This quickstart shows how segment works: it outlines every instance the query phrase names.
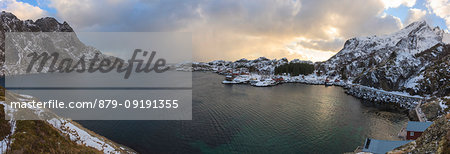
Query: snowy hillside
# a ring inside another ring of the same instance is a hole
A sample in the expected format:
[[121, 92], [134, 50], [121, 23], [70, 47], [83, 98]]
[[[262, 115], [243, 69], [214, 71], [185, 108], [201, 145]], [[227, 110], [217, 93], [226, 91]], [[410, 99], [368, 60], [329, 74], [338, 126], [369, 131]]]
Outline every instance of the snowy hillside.
[[[447, 95], [449, 86], [447, 80], [449, 79], [448, 54], [448, 47], [442, 41], [444, 37], [444, 31], [438, 28], [432, 28], [424, 21], [419, 21], [411, 24], [399, 31], [388, 35], [363, 37], [347, 40], [342, 50], [325, 62], [316, 64], [319, 74], [335, 78], [348, 79], [353, 81], [354, 83], [390, 91], [407, 91], [413, 94], [432, 94]], [[436, 67], [443, 68], [440, 75], [438, 71], [434, 75], [423, 76], [427, 69], [435, 68]], [[435, 81], [439, 81], [430, 86], [435, 87], [441, 87], [444, 89], [425, 89], [420, 87], [421, 83], [430, 83]], [[429, 55], [423, 52], [428, 51]]]
[[[244, 72], [257, 72], [258, 74], [269, 75], [273, 74], [276, 67], [286, 64], [291, 63], [303, 63], [314, 64], [310, 61], [305, 61], [296, 59], [289, 61], [285, 58], [277, 59], [273, 59], [271, 60], [265, 57], [261, 57], [253, 60], [248, 60], [244, 58], [234, 62], [221, 60], [217, 60], [206, 63], [200, 62], [196, 62], [192, 63], [193, 71], [212, 71], [220, 73], [231, 72], [235, 71]], [[190, 66], [189, 64], [185, 66]]]

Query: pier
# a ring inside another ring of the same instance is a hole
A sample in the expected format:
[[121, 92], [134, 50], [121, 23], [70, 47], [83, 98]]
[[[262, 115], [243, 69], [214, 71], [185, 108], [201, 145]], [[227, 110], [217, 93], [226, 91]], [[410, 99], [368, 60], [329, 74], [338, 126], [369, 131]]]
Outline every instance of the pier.
[[420, 107], [422, 103], [422, 100], [420, 100], [418, 104], [415, 108], [415, 111], [420, 122], [426, 122], [427, 120], [426, 116], [425, 115], [422, 111]]

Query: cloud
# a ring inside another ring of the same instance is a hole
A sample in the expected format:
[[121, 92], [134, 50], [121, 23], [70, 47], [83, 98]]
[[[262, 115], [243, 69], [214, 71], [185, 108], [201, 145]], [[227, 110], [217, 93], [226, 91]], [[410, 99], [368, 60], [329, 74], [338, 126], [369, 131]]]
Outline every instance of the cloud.
[[[389, 33], [397, 30], [401, 28], [402, 24], [400, 19], [389, 15], [382, 15], [384, 8], [383, 4], [379, 1], [372, 0], [366, 1], [323, 1], [318, 0], [314, 1], [303, 1], [300, 3], [287, 4], [283, 3], [279, 4], [274, 4], [270, 2], [262, 1], [256, 6], [245, 3], [234, 3], [225, 5], [223, 8], [214, 8], [218, 5], [211, 5], [201, 6], [205, 24], [193, 29], [203, 33], [208, 30], [214, 32], [208, 39], [198, 36], [192, 36], [201, 42], [194, 41], [194, 45], [203, 57], [210, 56], [209, 52], [219, 51], [222, 53], [229, 53], [234, 57], [242, 57], [247, 56], [249, 59], [255, 52], [264, 53], [273, 58], [280, 58], [286, 55], [286, 46], [292, 43], [298, 46], [294, 48], [290, 47], [288, 51], [288, 57], [294, 58], [299, 55], [312, 60], [321, 60], [329, 58], [318, 52], [330, 53], [334, 53], [341, 49], [344, 41], [349, 38], [357, 36], [371, 35], [375, 34], [379, 35]], [[222, 42], [217, 42], [218, 39], [222, 40], [226, 38], [228, 47], [222, 48], [214, 48], [214, 50], [208, 50], [212, 47], [223, 46]], [[251, 51], [248, 46], [258, 47]], [[298, 38], [307, 38], [304, 40], [298, 40]], [[229, 9], [225, 6], [234, 6]], [[208, 46], [201, 45], [208, 44]]]
[[132, 17], [130, 13], [133, 9], [133, 5], [137, 3], [137, 0], [78, 0], [49, 0], [48, 3], [49, 7], [56, 9], [58, 17], [64, 20], [70, 21], [75, 29], [93, 29], [101, 27], [108, 28], [107, 26], [113, 27], [118, 25], [125, 24], [120, 22], [120, 20], [125, 19]]
[[402, 5], [404, 5], [408, 7], [411, 7], [415, 5], [416, 1], [417, 0], [382, 0], [383, 4], [384, 4], [385, 8], [396, 8]]
[[[162, 1], [156, 0], [99, 0], [95, 1], [51, 0], [50, 6], [56, 10], [60, 19], [65, 20], [79, 31], [173, 31], [192, 32], [194, 56], [197, 60], [206, 61], [216, 59], [222, 59], [233, 60], [245, 57], [250, 59], [265, 56], [271, 58], [280, 58], [286, 56], [291, 59], [296, 58], [319, 57], [314, 59], [321, 59], [324, 55], [317, 52], [334, 53], [341, 48], [345, 40], [356, 36], [379, 35], [396, 31], [402, 27], [401, 19], [383, 13], [387, 4], [380, 0], [366, 0], [362, 1], [346, 0], [292, 0], [288, 1], [280, 0], [230, 0], [226, 1], [218, 0], [173, 1], [169, 0]], [[411, 2], [402, 2], [398, 5], [414, 5]], [[390, 8], [398, 4], [389, 4]], [[298, 46], [293, 49], [292, 44]], [[301, 41], [297, 38], [306, 38]]]
[[303, 58], [308, 60], [315, 61], [323, 61], [327, 60], [332, 56], [336, 53], [335, 52], [319, 50], [310, 48], [305, 48], [304, 46], [300, 46], [297, 44], [289, 44], [291, 45], [286, 45], [286, 49], [290, 52], [292, 53], [296, 53], [300, 55], [303, 55]]
[[439, 17], [443, 18], [445, 20], [447, 28], [448, 27], [450, 27], [450, 0], [427, 0], [427, 7], [435, 14]]
[[405, 20], [405, 23], [403, 24], [407, 25], [413, 22], [421, 20], [426, 20], [427, 18], [426, 19], [427, 12], [424, 10], [417, 9], [415, 8], [411, 8], [413, 9], [409, 9], [408, 14]]
[[30, 19], [35, 20], [43, 17], [47, 15], [47, 12], [43, 10], [38, 7], [30, 5], [31, 4], [20, 2], [15, 1], [17, 0], [3, 0], [1, 1], [0, 2], [0, 8], [5, 11], [10, 12], [11, 12], [15, 15], [20, 19], [25, 20]]
[[342, 48], [345, 41], [344, 39], [340, 39], [338, 38], [330, 40], [312, 40], [305, 38], [298, 38], [298, 41], [295, 41], [297, 46], [301, 46], [305, 48], [320, 50], [325, 51], [334, 51], [338, 49]]

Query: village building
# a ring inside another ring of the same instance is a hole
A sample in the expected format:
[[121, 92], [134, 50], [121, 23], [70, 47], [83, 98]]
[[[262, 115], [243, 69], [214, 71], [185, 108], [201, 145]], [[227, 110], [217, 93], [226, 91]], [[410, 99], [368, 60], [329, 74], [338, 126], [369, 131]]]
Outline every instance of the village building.
[[410, 140], [408, 141], [399, 141], [381, 140], [377, 140], [369, 138], [367, 138], [363, 147], [362, 152], [368, 152], [376, 154], [383, 154], [396, 148], [406, 144], [413, 141]]
[[359, 152], [368, 152], [377, 154], [380, 153], [380, 154], [385, 153], [389, 151], [391, 151], [398, 147], [399, 147], [415, 140], [422, 135], [422, 134], [427, 128], [431, 126], [432, 122], [427, 122], [409, 121], [406, 128], [406, 140], [402, 141], [379, 140], [378, 140], [367, 138], [362, 149], [356, 150], [362, 150]]
[[409, 121], [407, 126], [406, 129], [407, 132], [406, 137], [407, 140], [415, 140], [419, 137], [420, 137], [423, 132], [433, 123], [431, 122], [423, 122], [413, 121]]

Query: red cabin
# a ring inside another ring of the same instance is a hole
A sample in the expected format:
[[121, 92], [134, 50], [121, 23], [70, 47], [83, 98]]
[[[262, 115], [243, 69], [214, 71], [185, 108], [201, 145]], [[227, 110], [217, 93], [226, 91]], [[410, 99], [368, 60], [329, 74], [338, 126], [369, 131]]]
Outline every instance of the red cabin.
[[415, 140], [422, 135], [422, 133], [433, 123], [431, 122], [425, 122], [409, 121], [406, 129], [407, 133], [406, 139], [409, 140]]

